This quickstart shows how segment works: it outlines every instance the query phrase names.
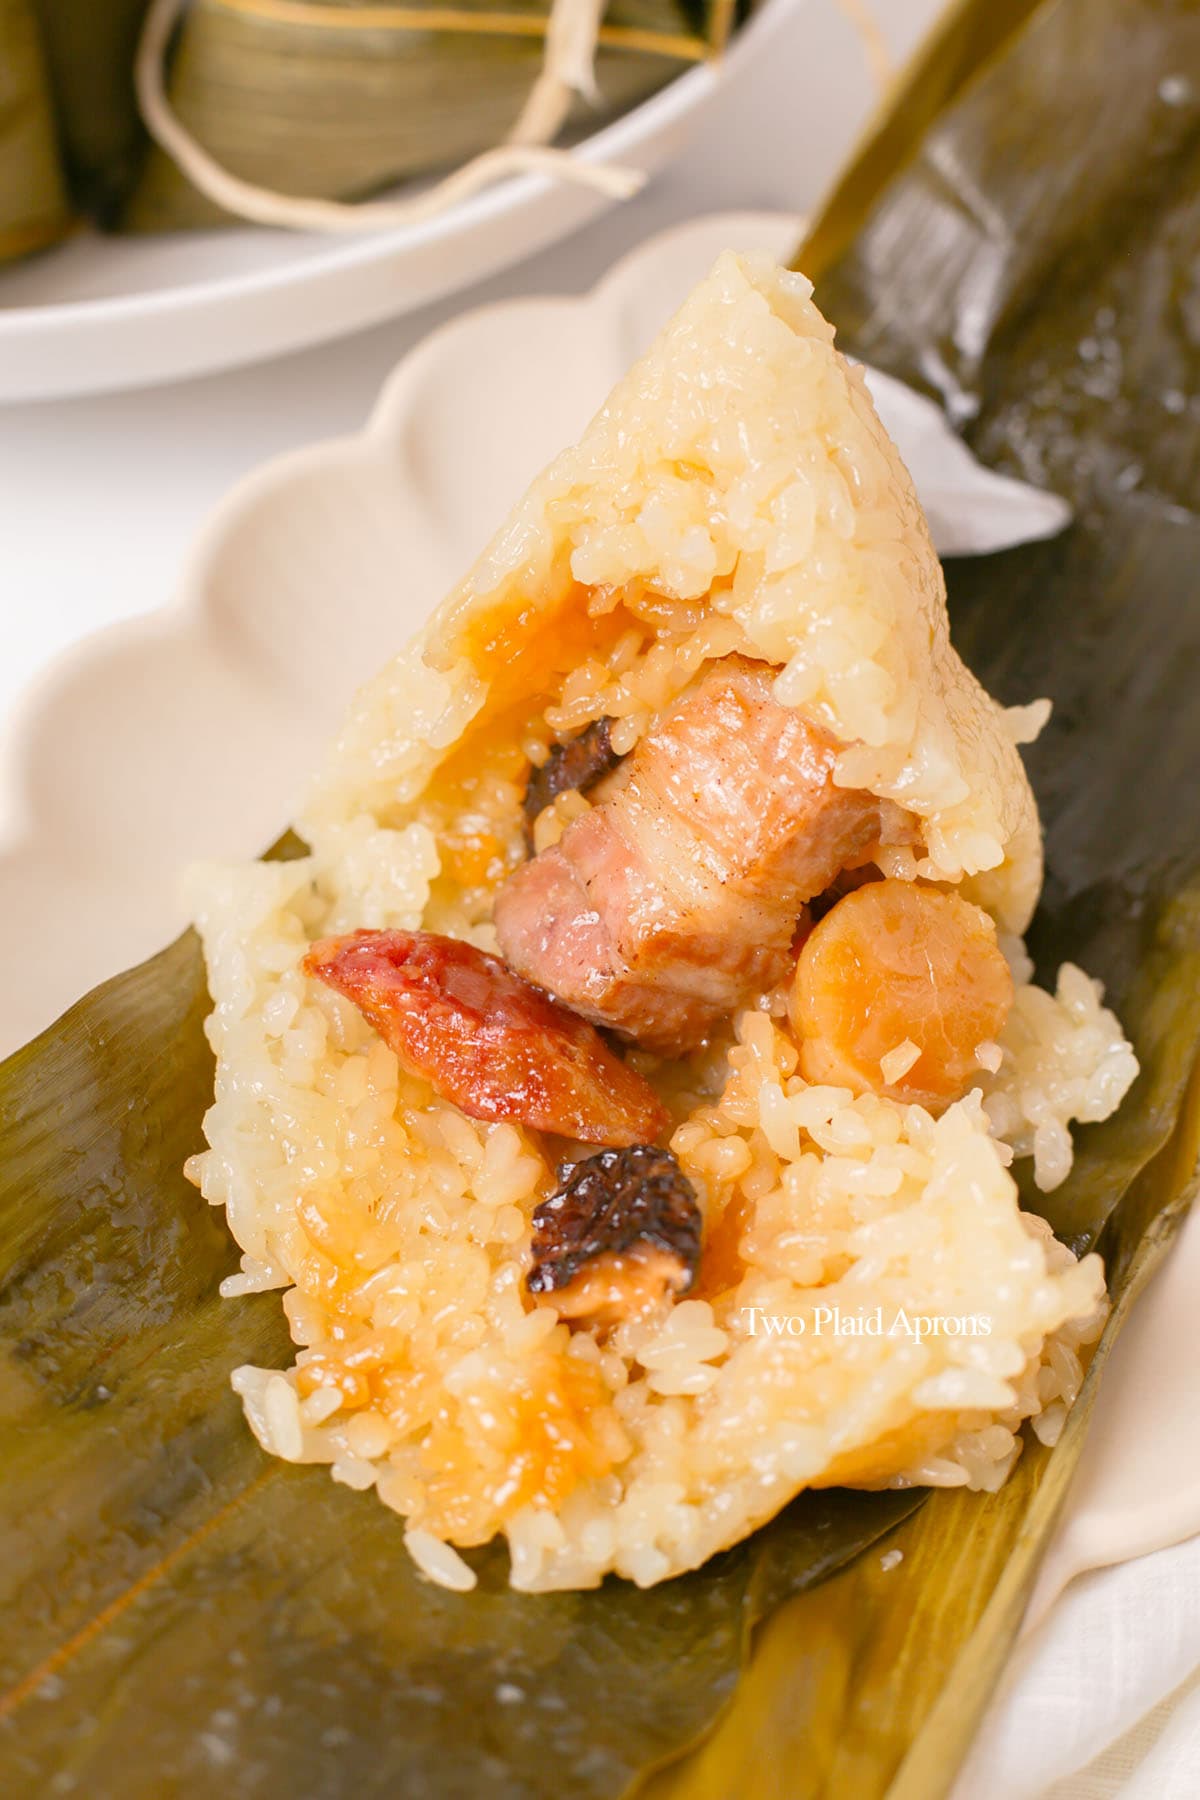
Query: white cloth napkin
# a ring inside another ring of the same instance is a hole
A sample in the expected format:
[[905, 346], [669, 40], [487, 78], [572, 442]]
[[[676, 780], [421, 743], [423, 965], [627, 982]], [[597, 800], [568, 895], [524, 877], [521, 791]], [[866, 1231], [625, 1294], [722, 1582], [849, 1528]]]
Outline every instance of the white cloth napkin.
[[1059, 497], [990, 471], [978, 463], [935, 404], [888, 375], [867, 366], [864, 373], [879, 416], [911, 474], [928, 521], [935, 546], [941, 556], [981, 554], [1056, 535], [1070, 521], [1070, 508]]
[[1200, 1536], [1159, 1552], [1078, 1577], [1017, 1649], [956, 1786], [953, 1800], [1135, 1800], [1197, 1800], [1200, 1795]]

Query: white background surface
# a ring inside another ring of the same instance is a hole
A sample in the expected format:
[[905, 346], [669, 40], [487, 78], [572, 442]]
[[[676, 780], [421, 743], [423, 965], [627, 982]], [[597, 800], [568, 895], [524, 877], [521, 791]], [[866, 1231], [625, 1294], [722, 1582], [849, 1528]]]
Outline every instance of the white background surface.
[[[0, 409], [0, 600], [5, 628], [0, 670], [0, 721], [54, 654], [98, 626], [158, 607], [169, 599], [189, 544], [215, 502], [245, 473], [276, 453], [355, 429], [363, 422], [389, 370], [403, 352], [443, 319], [488, 300], [523, 293], [576, 293], [588, 290], [614, 260], [647, 235], [696, 213], [738, 208], [810, 209], [863, 123], [865, 107], [844, 97], [865, 92], [862, 44], [834, 0], [816, 0], [813, 9], [787, 24], [772, 66], [728, 87], [707, 114], [684, 160], [635, 199], [551, 250], [443, 303], [336, 344], [233, 373], [122, 395]], [[939, 11], [939, 0], [872, 0], [894, 54], [904, 55]]]

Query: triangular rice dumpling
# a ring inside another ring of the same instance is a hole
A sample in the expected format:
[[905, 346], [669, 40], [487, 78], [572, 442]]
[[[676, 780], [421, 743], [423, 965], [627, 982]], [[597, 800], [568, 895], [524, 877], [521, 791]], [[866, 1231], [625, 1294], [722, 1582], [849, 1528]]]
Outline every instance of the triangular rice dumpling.
[[1028, 1155], [1047, 1189], [1071, 1166], [1071, 1121], [1113, 1112], [1138, 1066], [1096, 984], [1067, 964], [1054, 995], [1034, 986], [1020, 940], [1041, 886], [1040, 830], [1018, 751], [1045, 708], [997, 706], [949, 645], [942, 577], [910, 481], [802, 276], [724, 256], [584, 433], [540, 478], [418, 640], [361, 692], [301, 820], [311, 853], [298, 862], [198, 869], [191, 890], [208, 960], [218, 1091], [191, 1174], [226, 1215], [244, 1254], [230, 1293], [280, 1286], [298, 1354], [289, 1371], [240, 1368], [234, 1379], [260, 1442], [287, 1460], [322, 1462], [405, 1517], [408, 1548], [435, 1581], [472, 1585], [458, 1548], [508, 1536], [514, 1585], [532, 1590], [595, 1585], [610, 1569], [646, 1585], [698, 1564], [756, 1527], [805, 1486], [1002, 1483], [1019, 1452], [1022, 1421], [1053, 1438], [1107, 1310], [1099, 1257], [1076, 1258], [1020, 1207], [1010, 1161]]

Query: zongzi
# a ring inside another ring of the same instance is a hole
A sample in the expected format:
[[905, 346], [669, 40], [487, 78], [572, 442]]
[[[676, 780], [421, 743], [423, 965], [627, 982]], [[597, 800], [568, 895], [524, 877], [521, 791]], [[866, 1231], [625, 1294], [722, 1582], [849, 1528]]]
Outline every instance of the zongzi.
[[[192, 138], [223, 170], [261, 190], [287, 196], [358, 200], [401, 181], [446, 170], [502, 142], [515, 130], [543, 62], [551, 0], [475, 0], [467, 7], [435, 3], [423, 8], [349, 5], [343, 0], [197, 0], [187, 9], [171, 61], [168, 90], [172, 111]], [[592, 97], [573, 106], [566, 127], [567, 141], [612, 119], [718, 46], [689, 0], [616, 0], [602, 9]], [[164, 151], [153, 151], [125, 219], [132, 229], [168, 229], [217, 223], [226, 215], [194, 187]]]
[[1019, 1453], [1024, 1420], [1052, 1439], [1107, 1311], [1100, 1258], [1075, 1256], [1020, 1206], [1009, 1162], [1029, 1155], [1044, 1189], [1067, 1176], [1073, 1121], [1112, 1114], [1138, 1066], [1096, 984], [1067, 964], [1053, 994], [1036, 986], [1020, 940], [1041, 888], [1041, 831], [1017, 746], [1038, 730], [1045, 707], [1001, 708], [970, 676], [949, 643], [942, 576], [908, 477], [802, 277], [732, 254], [722, 259], [583, 435], [540, 479], [424, 633], [361, 693], [301, 821], [311, 853], [296, 862], [198, 869], [191, 890], [208, 961], [218, 1093], [190, 1171], [243, 1248], [229, 1294], [279, 1287], [298, 1352], [289, 1371], [241, 1367], [234, 1382], [263, 1447], [291, 1461], [322, 1462], [405, 1517], [411, 1554], [435, 1581], [468, 1588], [475, 1577], [457, 1549], [507, 1535], [515, 1587], [590, 1587], [612, 1569], [645, 1586], [697, 1565], [751, 1531], [807, 1486], [1001, 1485]]
[[102, 224], [113, 225], [141, 169], [148, 140], [138, 112], [133, 81], [134, 56], [148, 0], [33, 0], [46, 61], [66, 173], [77, 208]]
[[69, 224], [69, 214], [59, 167], [44, 61], [35, 23], [27, 0], [0, 0], [0, 262], [48, 245], [61, 236]]

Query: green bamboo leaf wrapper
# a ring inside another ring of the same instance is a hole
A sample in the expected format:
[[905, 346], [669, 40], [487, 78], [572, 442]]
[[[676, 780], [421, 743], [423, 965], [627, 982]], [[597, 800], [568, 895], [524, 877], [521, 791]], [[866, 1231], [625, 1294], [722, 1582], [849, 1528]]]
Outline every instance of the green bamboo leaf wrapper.
[[[359, 199], [406, 178], [448, 169], [505, 139], [541, 67], [550, 0], [468, 0], [462, 5], [437, 0], [416, 10], [435, 24], [440, 13], [449, 21], [444, 30], [386, 24], [389, 8], [316, 0], [297, 11], [269, 0], [197, 0], [185, 17], [172, 62], [169, 89], [177, 115], [207, 151], [234, 174], [272, 191], [309, 197]], [[602, 39], [595, 67], [599, 104], [575, 103], [565, 138], [598, 128], [675, 77], [705, 50], [702, 14], [693, 13], [689, 0], [612, 0], [602, 21], [609, 35], [640, 34], [634, 48]], [[125, 221], [133, 229], [165, 229], [217, 223], [224, 217], [160, 151], [154, 151]], [[523, 20], [536, 29], [523, 35], [512, 22]], [[480, 31], [459, 28], [479, 15]]]
[[[955, 15], [957, 74], [926, 113], [937, 121], [882, 188], [851, 175], [813, 241], [851, 248], [806, 258], [846, 346], [943, 396], [985, 459], [1050, 482], [1076, 502], [1078, 521], [1060, 540], [950, 567], [954, 629], [965, 656], [1005, 701], [1050, 693], [1057, 715], [1030, 760], [1048, 832], [1049, 883], [1032, 942], [1044, 977], [1066, 955], [1105, 978], [1144, 1070], [1116, 1119], [1081, 1132], [1073, 1177], [1039, 1205], [1069, 1242], [1103, 1249], [1117, 1306], [1084, 1393], [1053, 1453], [1031, 1445], [1001, 1494], [808, 1494], [763, 1532], [698, 1574], [644, 1593], [612, 1581], [595, 1594], [522, 1596], [507, 1591], [503, 1556], [472, 1552], [481, 1587], [464, 1597], [430, 1587], [413, 1574], [393, 1515], [314, 1470], [267, 1463], [245, 1427], [227, 1382], [234, 1362], [282, 1360], [286, 1333], [275, 1296], [219, 1302], [215, 1284], [237, 1261], [224, 1229], [179, 1174], [211, 1092], [202, 966], [192, 937], [98, 991], [0, 1070], [0, 1232], [5, 1278], [0, 1393], [10, 1444], [0, 1518], [6, 1622], [0, 1642], [0, 1785], [39, 1796], [54, 1776], [93, 1796], [257, 1795], [615, 1796], [641, 1773], [657, 1800], [937, 1799], [947, 1788], [1009, 1645], [1073, 1466], [1109, 1343], [1189, 1199], [1200, 1110], [1191, 1081], [1200, 1035], [1200, 848], [1197, 827], [1200, 524], [1191, 510], [1200, 445], [1192, 303], [1196, 132], [1175, 84], [1193, 40], [1194, 10], [1153, 0], [1057, 0], [998, 36], [992, 0], [979, 0], [986, 67], [969, 63], [971, 7]], [[777, 1607], [718, 1729], [683, 1763], [671, 1761], [728, 1703], [752, 1621]], [[905, 1556], [894, 1569], [860, 1550], [884, 1537]], [[1119, 109], [1121, 157], [1107, 145]]]
[[59, 166], [45, 65], [34, 18], [27, 0], [0, 0], [0, 263], [43, 247], [57, 240], [69, 226], [69, 213]]
[[133, 62], [149, 0], [31, 0], [43, 44], [66, 175], [77, 207], [104, 225], [113, 223], [140, 170], [148, 140], [139, 116], [133, 84]]

